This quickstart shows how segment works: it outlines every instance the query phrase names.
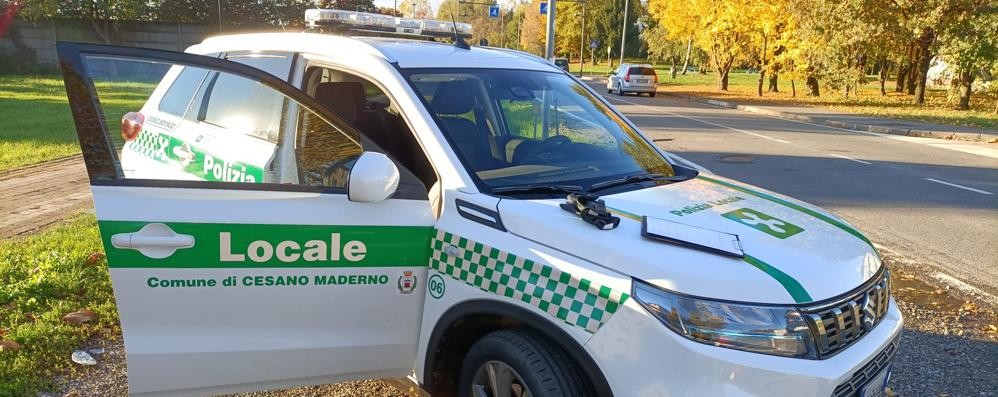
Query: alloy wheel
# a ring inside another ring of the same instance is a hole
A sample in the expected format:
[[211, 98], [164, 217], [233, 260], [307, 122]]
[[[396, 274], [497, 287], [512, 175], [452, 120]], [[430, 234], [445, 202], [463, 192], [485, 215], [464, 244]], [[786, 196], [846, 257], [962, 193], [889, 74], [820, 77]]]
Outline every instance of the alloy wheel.
[[472, 395], [475, 397], [533, 397], [531, 392], [521, 376], [510, 366], [504, 362], [492, 360], [485, 363], [479, 367], [475, 374], [472, 384]]

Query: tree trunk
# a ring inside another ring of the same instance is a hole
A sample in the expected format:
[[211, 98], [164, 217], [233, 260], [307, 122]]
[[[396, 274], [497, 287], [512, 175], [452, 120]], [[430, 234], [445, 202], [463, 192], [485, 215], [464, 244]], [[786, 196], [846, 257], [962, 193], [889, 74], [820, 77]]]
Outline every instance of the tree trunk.
[[961, 110], [969, 110], [970, 108], [969, 104], [972, 91], [972, 85], [975, 78], [976, 77], [974, 72], [964, 71], [960, 73], [960, 95], [958, 108]]
[[762, 95], [763, 97], [763, 87], [765, 80], [765, 71], [764, 69], [760, 69], [757, 87], [757, 95], [761, 97]]
[[676, 65], [678, 58], [677, 56], [672, 56], [671, 77], [673, 79], [675, 79], [677, 75], [677, 70]]
[[806, 77], [806, 89], [807, 87], [806, 95], [812, 97], [820, 97], [820, 93], [819, 84], [818, 80], [814, 76], [810, 75]]
[[792, 93], [792, 98], [794, 98], [796, 97], [796, 93], [795, 82], [792, 78], [790, 81], [790, 82]]
[[909, 95], [915, 95], [916, 81], [918, 78], [918, 58], [913, 58], [911, 63], [909, 67], [908, 75], [906, 83], [906, 90]]
[[729, 68], [724, 68], [722, 71], [719, 67], [718, 74], [718, 89], [722, 91], [727, 91], [728, 89]]
[[936, 37], [932, 29], [927, 29], [922, 35], [919, 40], [919, 49], [918, 74], [915, 93], [915, 103], [919, 105], [924, 105], [928, 70], [930, 66], [932, 55], [930, 52], [930, 47]]
[[885, 87], [886, 81], [889, 77], [890, 67], [890, 62], [885, 59], [881, 59], [881, 65], [879, 73], [880, 90], [881, 96], [886, 96], [886, 89]]
[[779, 92], [778, 85], [778, 75], [779, 74], [774, 71], [769, 78], [769, 82], [768, 91], [771, 92]]
[[682, 75], [686, 75], [691, 55], [692, 49], [692, 36], [690, 36], [689, 40], [688, 38], [687, 48], [683, 64], [682, 71]]
[[905, 64], [901, 63], [897, 71], [896, 84], [895, 88], [895, 92], [900, 93], [904, 92], [904, 88], [906, 84], [906, 78], [908, 73], [908, 69]]

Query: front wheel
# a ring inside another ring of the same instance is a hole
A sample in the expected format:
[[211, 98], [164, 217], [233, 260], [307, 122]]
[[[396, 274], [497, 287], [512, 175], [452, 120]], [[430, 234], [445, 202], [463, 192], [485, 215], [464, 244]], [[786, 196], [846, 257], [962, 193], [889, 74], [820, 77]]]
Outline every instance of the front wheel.
[[655, 97], [656, 95], [656, 93], [654, 92], [652, 92], [648, 94], [650, 98], [651, 97]]
[[615, 95], [619, 96], [623, 96], [624, 93], [623, 92], [621, 85], [616, 86]]
[[493, 332], [483, 337], [472, 346], [465, 358], [461, 372], [459, 386], [459, 397], [493, 397], [500, 396], [523, 397], [564, 397], [589, 396], [589, 390], [564, 352], [541, 337], [527, 330], [512, 329]]

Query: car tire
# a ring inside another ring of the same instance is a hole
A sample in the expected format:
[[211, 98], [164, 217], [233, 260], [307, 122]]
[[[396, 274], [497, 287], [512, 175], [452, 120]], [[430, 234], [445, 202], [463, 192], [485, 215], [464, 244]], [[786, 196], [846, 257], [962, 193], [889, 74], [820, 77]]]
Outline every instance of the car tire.
[[[503, 385], [510, 379], [508, 394], [512, 396], [526, 395], [525, 391], [536, 397], [576, 397], [591, 396], [591, 390], [577, 371], [576, 366], [562, 350], [534, 332], [523, 328], [496, 331], [486, 335], [473, 344], [464, 360], [460, 375], [458, 397], [477, 397], [481, 395], [497, 395], [493, 387], [496, 383]], [[500, 380], [493, 384], [492, 379]]]
[[656, 93], [654, 92], [650, 92], [652, 93], [648, 93], [649, 97], [655, 97], [656, 95]]
[[615, 95], [618, 96], [623, 96], [624, 94], [624, 93], [620, 85], [618, 85], [615, 90]]

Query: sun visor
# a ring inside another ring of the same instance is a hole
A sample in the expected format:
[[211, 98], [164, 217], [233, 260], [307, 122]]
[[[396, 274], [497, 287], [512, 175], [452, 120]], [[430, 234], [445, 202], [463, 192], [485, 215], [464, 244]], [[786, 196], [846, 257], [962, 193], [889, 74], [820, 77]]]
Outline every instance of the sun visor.
[[644, 216], [642, 220], [642, 236], [649, 239], [680, 245], [728, 256], [742, 258], [744, 254], [739, 239], [737, 235], [703, 228], [667, 220]]

